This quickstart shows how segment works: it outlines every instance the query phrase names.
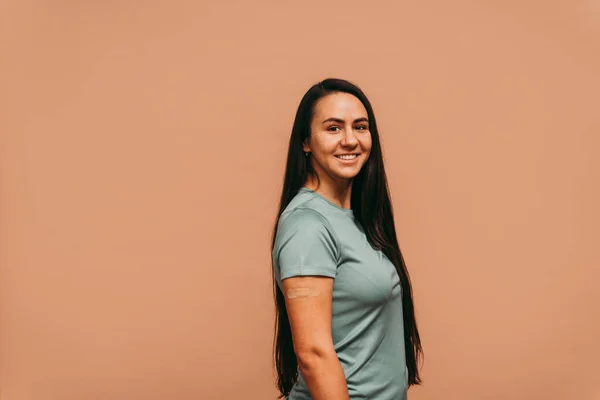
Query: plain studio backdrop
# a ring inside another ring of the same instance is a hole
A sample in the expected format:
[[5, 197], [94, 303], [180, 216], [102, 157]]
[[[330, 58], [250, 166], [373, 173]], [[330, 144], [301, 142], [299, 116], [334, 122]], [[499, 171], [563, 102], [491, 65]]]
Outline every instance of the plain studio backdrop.
[[598, 361], [600, 357], [600, 227], [600, 4], [599, 0], [385, 1], [79, 1], [5, 0], [0, 3], [0, 344], [0, 395], [3, 400], [276, 399], [272, 353], [274, 310], [271, 279], [270, 240], [282, 183], [287, 145], [296, 108], [304, 92], [316, 81], [334, 76], [357, 82], [371, 99], [379, 125], [400, 243], [413, 281], [417, 315], [425, 353], [422, 387], [409, 389], [410, 400], [593, 400], [600, 399]]

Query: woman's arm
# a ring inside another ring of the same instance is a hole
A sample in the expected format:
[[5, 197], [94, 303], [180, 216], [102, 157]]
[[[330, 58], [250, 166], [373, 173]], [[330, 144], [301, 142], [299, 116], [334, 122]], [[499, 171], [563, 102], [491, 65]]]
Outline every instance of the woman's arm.
[[300, 370], [313, 400], [349, 400], [349, 396], [344, 372], [333, 346], [331, 330], [333, 278], [321, 276], [298, 276], [285, 279], [282, 282], [288, 316], [292, 333], [294, 348], [297, 357]]

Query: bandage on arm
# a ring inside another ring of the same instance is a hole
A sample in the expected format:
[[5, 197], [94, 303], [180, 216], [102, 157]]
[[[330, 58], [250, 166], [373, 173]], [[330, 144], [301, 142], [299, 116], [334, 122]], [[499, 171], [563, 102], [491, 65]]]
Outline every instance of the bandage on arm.
[[286, 297], [289, 299], [293, 299], [311, 297], [315, 297], [321, 294], [322, 292], [314, 288], [306, 287], [297, 287], [293, 288], [289, 288], [286, 292]]

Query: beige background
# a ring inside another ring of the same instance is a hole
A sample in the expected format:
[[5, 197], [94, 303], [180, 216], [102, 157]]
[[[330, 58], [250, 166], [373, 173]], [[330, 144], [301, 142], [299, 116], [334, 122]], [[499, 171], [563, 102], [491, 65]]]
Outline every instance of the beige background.
[[0, 394], [3, 400], [140, 399], [275, 399], [271, 353], [274, 309], [271, 294], [269, 240], [280, 191], [287, 144], [297, 103], [311, 84], [330, 76], [355, 80], [372, 100], [380, 126], [401, 246], [411, 273], [424, 349], [423, 387], [410, 389], [410, 400], [541, 399], [600, 399], [599, 244], [600, 205], [600, 1], [592, 0], [536, 1], [408, 1], [404, 2], [314, 1], [27, 1], [0, 2], [0, 215], [1, 309]]

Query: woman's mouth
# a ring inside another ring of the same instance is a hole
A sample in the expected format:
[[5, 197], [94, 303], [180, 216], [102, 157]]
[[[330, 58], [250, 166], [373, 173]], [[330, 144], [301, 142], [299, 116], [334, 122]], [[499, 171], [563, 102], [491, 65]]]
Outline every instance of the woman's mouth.
[[358, 156], [358, 154], [346, 154], [342, 155], [335, 155], [336, 158], [345, 163], [351, 163], [357, 160]]

